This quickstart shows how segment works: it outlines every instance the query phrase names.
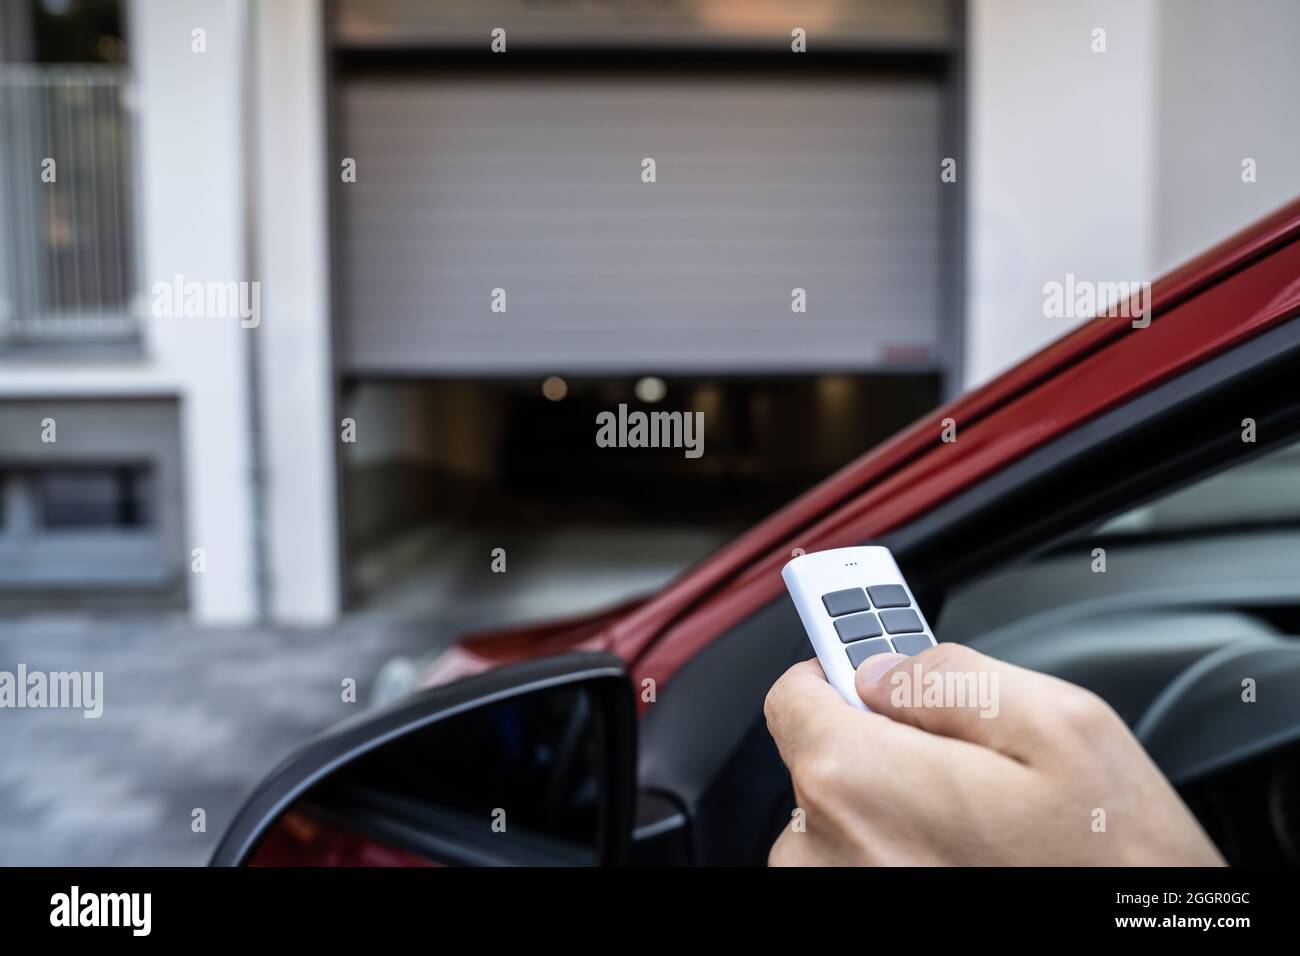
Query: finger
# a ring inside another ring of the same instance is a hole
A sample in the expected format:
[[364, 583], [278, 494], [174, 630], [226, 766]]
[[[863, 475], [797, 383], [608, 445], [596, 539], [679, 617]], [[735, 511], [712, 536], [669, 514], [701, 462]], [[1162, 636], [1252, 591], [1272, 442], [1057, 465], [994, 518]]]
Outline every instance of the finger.
[[784, 762], [794, 772], [796, 764], [815, 763], [818, 755], [835, 757], [837, 742], [866, 740], [874, 757], [882, 761], [917, 755], [918, 746], [928, 751], [932, 738], [886, 716], [865, 712], [846, 705], [839, 693], [827, 681], [819, 661], [815, 658], [795, 664], [781, 676], [769, 691], [764, 708], [768, 726]]
[[982, 745], [1027, 763], [1033, 763], [1059, 745], [1051, 731], [1052, 717], [1065, 701], [1087, 693], [1063, 681], [990, 658], [960, 644], [943, 643], [911, 658], [881, 655], [865, 660], [856, 672], [855, 682], [859, 695], [872, 711], [929, 732]]
[[827, 681], [820, 663], [815, 658], [795, 664], [780, 677], [769, 691], [764, 706], [768, 727], [787, 766], [791, 764], [801, 749], [805, 750], [844, 716], [858, 714], [857, 710], [846, 706], [839, 694]]

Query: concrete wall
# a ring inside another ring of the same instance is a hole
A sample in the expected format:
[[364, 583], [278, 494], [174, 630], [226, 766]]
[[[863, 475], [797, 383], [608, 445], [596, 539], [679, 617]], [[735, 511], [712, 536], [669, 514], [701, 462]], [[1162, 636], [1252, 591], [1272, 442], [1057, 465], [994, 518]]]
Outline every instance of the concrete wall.
[[[1081, 278], [1141, 281], [1152, 272], [1155, 76], [1152, 59], [1158, 12], [1155, 0], [971, 0], [968, 19], [967, 277], [966, 386], [975, 386], [1052, 340], [1076, 323], [1073, 319], [1044, 318], [1042, 284], [1072, 273]], [[1092, 29], [1106, 29], [1107, 52], [1092, 53]]]
[[[1300, 39], [1300, 5], [1292, 0], [1161, 0], [1155, 51], [1158, 104], [1155, 130], [1158, 164], [1153, 183], [1155, 194], [1154, 252], [1157, 271], [1167, 270], [1300, 194], [1300, 59], [1295, 48]], [[1243, 183], [1241, 163], [1246, 156], [1256, 160], [1257, 182]]]
[[[971, 0], [969, 11], [968, 263], [967, 386], [985, 381], [1073, 326], [1075, 319], [1044, 319], [1042, 285], [1071, 272], [1083, 280], [1135, 281], [1154, 278], [1300, 193], [1300, 124], [1295, 122], [1295, 95], [1300, 89], [1300, 61], [1292, 49], [1300, 31], [1300, 3], [1274, 0]], [[1241, 182], [1241, 159], [1256, 158], [1258, 182]], [[1093, 28], [1106, 29], [1107, 52], [1091, 51]]]
[[329, 285], [328, 189], [338, 180], [338, 161], [329, 157], [326, 136], [323, 17], [318, 0], [277, 0], [251, 3], [256, 52], [257, 178], [256, 182], [257, 272], [263, 283], [264, 322], [258, 329], [267, 571], [271, 616], [280, 623], [309, 624], [332, 620], [341, 608], [335, 467], [340, 425], [334, 420]]

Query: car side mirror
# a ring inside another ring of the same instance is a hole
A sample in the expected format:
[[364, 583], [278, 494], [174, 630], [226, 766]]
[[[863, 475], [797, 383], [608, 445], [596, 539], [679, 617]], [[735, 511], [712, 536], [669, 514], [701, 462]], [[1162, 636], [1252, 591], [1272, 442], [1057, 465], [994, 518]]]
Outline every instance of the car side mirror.
[[630, 837], [635, 789], [636, 725], [633, 690], [621, 659], [602, 654], [571, 654], [526, 662], [420, 692], [383, 711], [347, 720], [295, 753], [261, 783], [224, 834], [210, 862], [213, 866], [468, 865], [597, 865], [622, 863]]

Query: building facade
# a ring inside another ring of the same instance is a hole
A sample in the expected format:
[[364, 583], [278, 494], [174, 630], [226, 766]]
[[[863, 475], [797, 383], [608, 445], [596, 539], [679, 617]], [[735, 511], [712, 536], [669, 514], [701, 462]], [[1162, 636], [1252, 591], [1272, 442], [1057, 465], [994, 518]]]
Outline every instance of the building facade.
[[[1300, 133], [1283, 118], [1300, 75], [1280, 43], [1298, 12], [1268, 0], [1225, 9], [1209, 0], [1046, 4], [999, 0], [549, 5], [398, 0], [105, 0], [80, 4], [35, 0], [5, 5], [0, 74], [0, 606], [45, 609], [77, 604], [178, 607], [212, 624], [331, 622], [350, 601], [359, 553], [409, 528], [539, 494], [548, 476], [594, 500], [610, 487], [679, 489], [651, 509], [669, 509], [690, 480], [710, 511], [752, 486], [785, 497], [943, 398], [992, 375], [1071, 325], [1044, 315], [1041, 286], [1070, 274], [1102, 281], [1146, 279], [1300, 191]], [[593, 409], [659, 391], [725, 425], [698, 469], [667, 462], [641, 486], [545, 416], [558, 393], [583, 423]], [[1203, 56], [1247, 62], [1240, 89], [1204, 89], [1194, 64]], [[1231, 140], [1203, 136], [1206, 123], [1233, 123]]]

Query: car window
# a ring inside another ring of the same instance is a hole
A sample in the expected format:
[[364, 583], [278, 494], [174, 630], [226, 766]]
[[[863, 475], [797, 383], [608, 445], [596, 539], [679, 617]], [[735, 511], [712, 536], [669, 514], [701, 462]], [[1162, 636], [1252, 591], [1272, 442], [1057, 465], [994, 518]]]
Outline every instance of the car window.
[[[948, 593], [935, 632], [941, 640], [974, 644], [996, 655], [1018, 645], [1052, 642], [1076, 627], [1088, 632], [1113, 634], [1145, 620], [1154, 628], [1182, 614], [1222, 613], [1245, 615], [1264, 628], [1300, 634], [1300, 445], [1292, 444], [1232, 466], [1087, 529], [1043, 551], [965, 584]], [[1242, 632], [1241, 619], [1232, 619], [1231, 628]]]
[[1279, 525], [1300, 522], [1300, 442], [1234, 467], [1111, 519], [1097, 528], [1095, 533], [1121, 535], [1154, 535], [1230, 529], [1237, 527]]

